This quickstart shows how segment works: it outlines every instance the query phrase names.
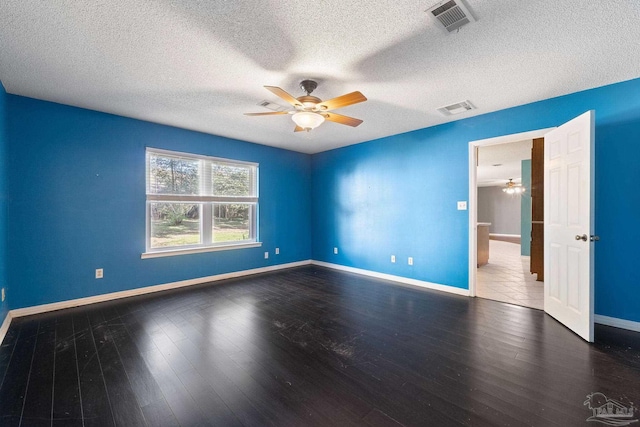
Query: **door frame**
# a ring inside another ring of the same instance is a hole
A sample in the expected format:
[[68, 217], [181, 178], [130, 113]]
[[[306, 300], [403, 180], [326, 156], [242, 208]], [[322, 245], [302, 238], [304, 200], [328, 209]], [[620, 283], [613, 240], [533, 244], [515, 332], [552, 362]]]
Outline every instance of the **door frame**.
[[468, 215], [469, 244], [468, 249], [469, 257], [468, 273], [469, 281], [468, 285], [469, 289], [469, 295], [476, 298], [477, 276], [477, 165], [477, 151], [478, 147], [506, 144], [530, 139], [543, 138], [545, 134], [552, 130], [556, 129], [556, 127], [541, 129], [513, 134], [478, 140], [469, 141], [469, 192]]

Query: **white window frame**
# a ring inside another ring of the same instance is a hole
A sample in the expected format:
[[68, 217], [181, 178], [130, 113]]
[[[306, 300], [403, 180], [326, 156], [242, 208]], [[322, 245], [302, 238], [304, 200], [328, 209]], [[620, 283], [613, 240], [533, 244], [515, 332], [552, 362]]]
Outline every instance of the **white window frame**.
[[[249, 162], [147, 147], [145, 155], [146, 220], [146, 251], [142, 254], [141, 259], [214, 251], [238, 249], [261, 246], [263, 244], [258, 241], [259, 167], [258, 163]], [[151, 203], [181, 203], [201, 204], [200, 222], [201, 244], [189, 245], [155, 248], [151, 248]], [[150, 177], [150, 155], [162, 155], [200, 161], [200, 190], [198, 195], [187, 195], [155, 194], [149, 193]], [[235, 204], [242, 203], [251, 204], [250, 215], [250, 234], [249, 239], [239, 241], [213, 242], [213, 204], [224, 204], [228, 203]], [[213, 195], [211, 172], [214, 164], [222, 164], [234, 166], [252, 166], [252, 174], [253, 196], [227, 196]]]

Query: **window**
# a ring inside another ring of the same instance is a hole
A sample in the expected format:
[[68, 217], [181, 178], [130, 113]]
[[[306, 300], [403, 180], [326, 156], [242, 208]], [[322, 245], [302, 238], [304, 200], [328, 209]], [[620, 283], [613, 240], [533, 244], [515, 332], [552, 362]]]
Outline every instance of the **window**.
[[147, 148], [146, 157], [146, 179], [147, 229], [146, 255], [179, 251], [185, 253], [245, 246], [257, 243], [256, 223], [258, 200], [258, 164]]

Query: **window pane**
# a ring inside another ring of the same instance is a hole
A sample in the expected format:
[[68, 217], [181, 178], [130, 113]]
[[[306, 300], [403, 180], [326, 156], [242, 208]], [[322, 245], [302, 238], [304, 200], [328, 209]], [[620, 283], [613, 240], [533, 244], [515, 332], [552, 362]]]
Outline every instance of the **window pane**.
[[146, 152], [147, 166], [146, 184], [148, 213], [147, 224], [147, 251], [155, 251], [206, 247], [229, 243], [239, 243], [256, 242], [257, 236], [258, 168], [257, 164], [211, 157], [203, 155], [166, 151], [148, 148]]
[[148, 190], [149, 194], [188, 194], [190, 195], [199, 194], [199, 168], [200, 160], [196, 159], [190, 159], [161, 155], [151, 153], [149, 159], [149, 175]]
[[152, 248], [161, 248], [190, 245], [201, 244], [201, 239], [200, 224], [201, 208], [201, 204], [171, 203], [150, 203], [151, 227], [151, 241], [150, 243]]
[[254, 167], [250, 166], [225, 164], [223, 163], [217, 163], [212, 165], [213, 171], [212, 175], [213, 183], [213, 194], [216, 196], [255, 196], [255, 192], [253, 184]]
[[250, 230], [253, 206], [250, 204], [213, 204], [213, 242], [222, 242], [248, 240], [252, 239]]

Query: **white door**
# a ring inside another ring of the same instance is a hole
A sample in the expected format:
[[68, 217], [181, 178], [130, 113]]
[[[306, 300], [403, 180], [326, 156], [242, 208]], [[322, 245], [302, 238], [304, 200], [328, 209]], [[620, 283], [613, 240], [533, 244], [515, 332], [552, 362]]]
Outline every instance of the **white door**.
[[593, 342], [593, 250], [591, 238], [593, 234], [593, 179], [594, 111], [589, 111], [546, 134], [544, 145], [544, 198], [544, 310], [549, 314], [587, 341]]

